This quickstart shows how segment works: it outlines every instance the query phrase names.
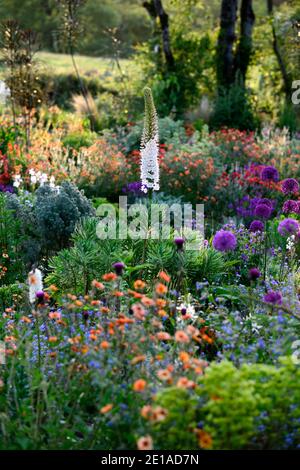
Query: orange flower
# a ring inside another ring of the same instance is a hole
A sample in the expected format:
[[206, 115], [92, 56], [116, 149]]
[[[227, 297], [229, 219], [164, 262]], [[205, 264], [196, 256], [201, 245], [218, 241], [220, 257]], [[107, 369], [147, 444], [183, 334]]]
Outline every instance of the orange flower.
[[110, 343], [106, 341], [102, 341], [100, 344], [100, 347], [103, 349], [108, 349], [110, 347]]
[[165, 299], [158, 298], [157, 300], [156, 298], [156, 306], [159, 308], [163, 308], [165, 307], [167, 303]]
[[143, 379], [139, 379], [135, 381], [133, 385], [133, 390], [136, 392], [140, 392], [144, 391], [147, 385], [147, 382]]
[[157, 376], [160, 380], [165, 381], [171, 380], [172, 376], [168, 369], [161, 369], [157, 371]]
[[191, 388], [195, 388], [195, 383], [187, 378], [186, 377], [182, 377], [178, 379], [176, 386], [180, 388], [184, 388], [186, 389]]
[[160, 271], [159, 274], [160, 279], [161, 279], [166, 282], [169, 283], [171, 279], [169, 275], [163, 271]]
[[136, 280], [134, 283], [134, 289], [139, 290], [141, 290], [145, 288], [146, 284], [144, 281], [140, 280]]
[[54, 319], [57, 320], [61, 319], [61, 313], [57, 312], [50, 312], [48, 316], [49, 316], [50, 319]]
[[102, 312], [100, 313], [109, 313], [109, 311], [110, 311], [108, 307], [102, 307], [100, 311]]
[[154, 301], [151, 299], [145, 296], [143, 296], [141, 300], [142, 303], [146, 306], [152, 306], [154, 305]]
[[22, 321], [25, 323], [31, 323], [31, 319], [30, 318], [26, 316], [22, 316], [21, 318], [21, 322]]
[[160, 422], [165, 420], [168, 414], [168, 411], [163, 408], [159, 406], [158, 406], [154, 408], [152, 413], [151, 420], [155, 422]]
[[152, 407], [149, 405], [144, 405], [141, 410], [141, 415], [143, 418], [148, 419], [150, 416], [152, 412]]
[[109, 273], [107, 273], [102, 276], [102, 279], [105, 281], [109, 282], [113, 281], [117, 279], [117, 275], [115, 273], [111, 272]]
[[162, 295], [166, 294], [168, 290], [167, 286], [163, 285], [165, 284], [159, 283], [156, 286], [156, 292], [158, 295]]
[[199, 446], [204, 449], [210, 449], [212, 446], [212, 438], [210, 435], [210, 434], [203, 430], [200, 430], [196, 433], [198, 434], [198, 438]]
[[179, 359], [184, 363], [188, 362], [190, 358], [189, 354], [187, 352], [183, 351], [179, 353]]
[[79, 300], [76, 300], [75, 303], [75, 305], [79, 307], [83, 306], [83, 302]]
[[137, 318], [139, 320], [143, 320], [146, 314], [146, 312], [142, 305], [138, 303], [134, 304], [133, 303], [132, 308], [131, 306], [135, 318]]
[[158, 332], [156, 335], [158, 339], [164, 341], [171, 340], [171, 337], [169, 333], [161, 331], [162, 332]]
[[113, 406], [113, 404], [109, 403], [111, 404], [108, 404], [104, 406], [100, 409], [100, 413], [105, 414], [112, 410]]
[[144, 355], [140, 355], [135, 357], [131, 360], [131, 364], [133, 365], [137, 364], [146, 360], [146, 356]]
[[53, 292], [59, 291], [58, 290], [58, 289], [55, 285], [51, 284], [53, 285], [50, 285], [48, 289]]
[[158, 311], [158, 315], [161, 317], [166, 318], [164, 317], [168, 317], [168, 315], [166, 311], [162, 309], [159, 309]]
[[175, 340], [180, 343], [188, 343], [190, 340], [189, 336], [183, 331], [182, 330], [178, 330], [175, 334]]
[[57, 342], [57, 337], [55, 336], [50, 336], [48, 340], [51, 344], [52, 343]]
[[138, 439], [137, 444], [138, 451], [139, 450], [152, 450], [153, 448], [153, 441], [151, 437], [152, 436], [147, 435]]
[[106, 287], [103, 285], [104, 284], [96, 280], [93, 280], [92, 282], [92, 286], [96, 288], [97, 289], [102, 290]]

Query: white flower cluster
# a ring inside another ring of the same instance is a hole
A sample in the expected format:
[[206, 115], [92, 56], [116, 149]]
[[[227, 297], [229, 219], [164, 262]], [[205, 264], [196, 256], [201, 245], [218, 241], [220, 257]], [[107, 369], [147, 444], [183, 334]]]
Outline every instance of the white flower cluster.
[[0, 80], [0, 103], [5, 104], [5, 103], [7, 99], [10, 95], [10, 91], [7, 87], [4, 81]]
[[295, 235], [292, 235], [287, 239], [286, 248], [288, 251], [292, 251], [294, 249], [295, 245]]
[[159, 152], [158, 147], [158, 135], [148, 141], [141, 149], [141, 171], [142, 191], [147, 193], [148, 189], [159, 190], [159, 169], [158, 156]]
[[[51, 188], [54, 189], [58, 189], [59, 187], [55, 185], [55, 180], [54, 176], [50, 176], [48, 179], [48, 175], [39, 171], [37, 173], [34, 169], [30, 169], [29, 171], [30, 179], [30, 183], [33, 185], [40, 184], [38, 185], [42, 186], [47, 183], [48, 183]], [[23, 177], [19, 174], [15, 174], [13, 177], [13, 186], [17, 188], [21, 186], [23, 182]]]
[[42, 279], [43, 277], [42, 273], [39, 269], [35, 269], [30, 272], [28, 276], [29, 292], [29, 299], [30, 303], [34, 303], [36, 300], [36, 293], [40, 291], [43, 291], [43, 283]]

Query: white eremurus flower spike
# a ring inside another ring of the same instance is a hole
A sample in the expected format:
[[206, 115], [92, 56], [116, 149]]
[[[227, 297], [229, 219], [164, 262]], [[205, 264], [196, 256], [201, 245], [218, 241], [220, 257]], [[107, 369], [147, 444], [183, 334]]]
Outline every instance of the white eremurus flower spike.
[[30, 272], [28, 276], [29, 292], [29, 299], [30, 303], [34, 303], [36, 300], [36, 293], [43, 290], [42, 273], [39, 269], [35, 269]]
[[159, 149], [159, 145], [158, 122], [157, 115], [153, 99], [151, 89], [146, 87], [144, 90], [145, 108], [144, 127], [141, 144], [141, 174], [142, 190], [147, 194], [148, 189], [159, 190], [159, 165], [158, 161]]

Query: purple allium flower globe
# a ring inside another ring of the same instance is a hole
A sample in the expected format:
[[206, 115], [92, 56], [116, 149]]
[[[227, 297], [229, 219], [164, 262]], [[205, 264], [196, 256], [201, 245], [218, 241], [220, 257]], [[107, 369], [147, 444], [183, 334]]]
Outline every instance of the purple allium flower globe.
[[261, 277], [261, 273], [259, 269], [254, 267], [249, 270], [249, 276], [250, 280], [254, 281]]
[[249, 229], [250, 231], [255, 233], [258, 232], [263, 232], [264, 230], [264, 223], [259, 220], [255, 220], [251, 222]]
[[121, 262], [117, 262], [112, 265], [115, 270], [116, 274], [119, 276], [121, 276], [123, 273], [124, 267], [125, 269], [125, 264]]
[[282, 303], [282, 296], [280, 292], [269, 290], [266, 295], [265, 293], [264, 300], [266, 302], [275, 305], [281, 305]]
[[268, 205], [264, 203], [262, 204], [258, 204], [255, 209], [254, 211], [254, 215], [257, 217], [259, 217], [262, 219], [267, 219], [271, 216], [272, 210], [272, 208]]
[[35, 295], [36, 295], [37, 300], [41, 301], [44, 300], [45, 295], [44, 291], [40, 290], [41, 291], [37, 291]]
[[297, 220], [289, 218], [287, 218], [280, 222], [278, 227], [278, 231], [280, 235], [286, 237], [297, 234], [300, 228], [300, 226]]
[[213, 241], [213, 247], [217, 250], [223, 252], [231, 251], [235, 249], [237, 245], [237, 240], [235, 234], [230, 231], [226, 231], [222, 229], [215, 234]]
[[279, 181], [279, 174], [276, 168], [272, 166], [267, 166], [263, 168], [260, 175], [262, 180], [265, 181], [271, 181], [275, 182]]
[[283, 213], [295, 213], [295, 214], [299, 213], [299, 204], [297, 201], [291, 200], [286, 200], [284, 204], [282, 210]]
[[185, 244], [185, 239], [181, 237], [176, 237], [174, 240], [174, 242], [178, 250], [179, 251], [183, 250], [184, 242]]
[[299, 190], [299, 184], [297, 180], [293, 178], [287, 178], [289, 179], [285, 179], [282, 183], [282, 192], [285, 194], [294, 194], [298, 192]]

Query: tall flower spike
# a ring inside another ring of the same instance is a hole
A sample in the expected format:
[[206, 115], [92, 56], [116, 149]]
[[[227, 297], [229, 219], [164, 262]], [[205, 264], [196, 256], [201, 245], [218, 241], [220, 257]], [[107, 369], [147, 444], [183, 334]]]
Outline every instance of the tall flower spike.
[[36, 268], [31, 271], [28, 276], [29, 292], [29, 299], [30, 303], [34, 303], [36, 300], [36, 294], [39, 292], [43, 291], [43, 289], [42, 272], [38, 269]]
[[159, 190], [159, 162], [158, 164], [159, 146], [158, 120], [152, 93], [150, 88], [146, 87], [144, 91], [145, 109], [144, 126], [141, 143], [141, 173], [142, 191], [147, 193], [148, 189]]

